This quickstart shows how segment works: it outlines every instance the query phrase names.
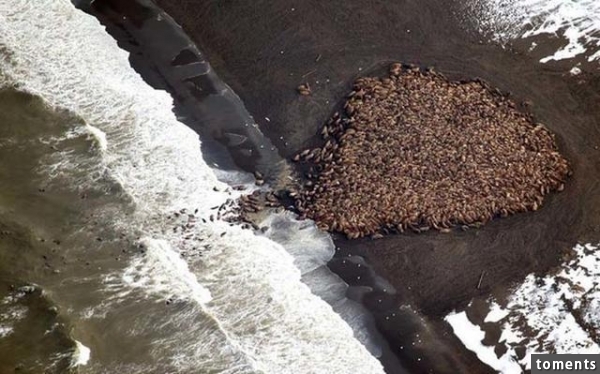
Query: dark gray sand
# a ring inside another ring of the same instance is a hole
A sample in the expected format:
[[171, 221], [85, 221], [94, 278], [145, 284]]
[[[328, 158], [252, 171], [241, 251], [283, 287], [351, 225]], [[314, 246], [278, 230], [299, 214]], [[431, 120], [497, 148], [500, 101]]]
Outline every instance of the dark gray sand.
[[[436, 233], [391, 235], [379, 240], [335, 238], [340, 250], [329, 266], [353, 286], [373, 286], [376, 282], [365, 263], [393, 285], [395, 291], [379, 288], [357, 295], [377, 318], [378, 326], [405, 367], [410, 367], [412, 372], [461, 373], [492, 372], [461, 345], [441, 318], [451, 310], [465, 306], [473, 297], [497, 293], [518, 282], [531, 272], [543, 273], [560, 262], [562, 254], [577, 242], [596, 241], [600, 233], [600, 189], [597, 180], [600, 170], [600, 105], [600, 79], [592, 75], [569, 77], [567, 66], [543, 65], [525, 55], [482, 42], [477, 35], [464, 32], [453, 14], [455, 7], [452, 1], [421, 0], [397, 1], [378, 0], [367, 3], [358, 0], [306, 1], [225, 1], [157, 0], [158, 4], [170, 14], [196, 42], [216, 71], [235, 91], [283, 157], [289, 158], [302, 149], [323, 145], [318, 132], [332, 113], [339, 110], [343, 99], [357, 77], [382, 75], [391, 61], [403, 61], [436, 68], [452, 79], [483, 78], [493, 86], [511, 92], [514, 101], [530, 100], [533, 115], [556, 135], [559, 148], [572, 166], [574, 174], [561, 194], [550, 196], [540, 210], [493, 221], [482, 228], [448, 234]], [[389, 373], [401, 372], [395, 360], [381, 359]], [[310, 85], [312, 95], [300, 95], [296, 88], [305, 82]], [[478, 289], [482, 272], [486, 274]]]

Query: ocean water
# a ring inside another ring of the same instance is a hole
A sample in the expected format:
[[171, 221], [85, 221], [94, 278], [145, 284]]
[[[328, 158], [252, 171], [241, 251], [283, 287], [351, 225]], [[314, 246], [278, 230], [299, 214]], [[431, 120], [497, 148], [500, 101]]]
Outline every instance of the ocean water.
[[[557, 271], [544, 276], [529, 275], [524, 282], [516, 287], [506, 299], [497, 300], [492, 298], [486, 301], [488, 310], [482, 321], [471, 321], [465, 311], [450, 314], [445, 318], [466, 348], [476, 353], [479, 359], [502, 374], [517, 374], [531, 369], [531, 354], [600, 354], [600, 346], [595, 340], [599, 327], [600, 307], [598, 300], [600, 293], [600, 254], [598, 245], [576, 245], [573, 250], [573, 258], [561, 265]], [[485, 330], [493, 329], [500, 332], [492, 342], [489, 337], [484, 345]]]
[[[26, 372], [40, 372], [39, 364], [58, 373], [72, 370], [84, 373], [383, 373], [380, 363], [355, 336], [350, 326], [302, 281], [302, 275], [317, 271], [331, 257], [332, 243], [318, 234], [314, 226], [302, 227], [304, 242], [275, 233], [289, 230], [294, 217], [278, 218], [271, 238], [255, 234], [219, 219], [211, 220], [212, 208], [238, 196], [203, 160], [198, 135], [175, 119], [169, 94], [150, 88], [129, 65], [127, 56], [94, 18], [74, 8], [69, 0], [0, 0], [0, 85], [4, 109], [0, 152], [3, 156], [0, 194], [2, 223], [10, 227], [2, 240], [3, 263], [10, 264], [2, 274], [8, 284], [25, 285], [35, 283], [35, 292], [22, 295], [23, 301], [39, 294], [45, 306], [35, 311], [57, 332], [57, 338], [34, 358], [8, 362]], [[22, 303], [24, 312], [4, 313], [0, 319], [0, 348], [16, 351], [30, 343], [19, 321], [35, 314], [14, 296], [6, 295], [12, 304]], [[246, 184], [247, 176], [230, 172], [227, 179]], [[321, 294], [326, 295], [340, 283], [334, 280]], [[5, 345], [5, 339], [16, 339]]]
[[[465, 347], [476, 354], [480, 361], [502, 374], [518, 374], [530, 369], [531, 354], [560, 354], [564, 353], [591, 354], [600, 354], [600, 346], [595, 338], [599, 330], [600, 305], [599, 301], [600, 257], [597, 244], [593, 243], [574, 244], [571, 257], [546, 275], [530, 274], [519, 284], [514, 285], [505, 295], [473, 300], [466, 309], [450, 313], [444, 318]], [[507, 46], [520, 40], [529, 43], [528, 52], [536, 56], [541, 56], [539, 62], [563, 61], [571, 64], [570, 74], [580, 74], [584, 66], [595, 71], [600, 65], [600, 2], [593, 0], [477, 0], [465, 2], [463, 6], [463, 20], [478, 32], [492, 40]]]
[[[463, 3], [464, 13], [468, 23], [474, 25], [479, 32], [503, 44], [509, 43], [515, 40], [531, 38], [538, 36], [546, 36], [559, 41], [551, 53], [540, 58], [541, 63], [579, 58], [591, 62], [600, 63], [600, 2], [593, 0], [472, 0]], [[534, 51], [538, 46], [532, 39], [529, 51]]]

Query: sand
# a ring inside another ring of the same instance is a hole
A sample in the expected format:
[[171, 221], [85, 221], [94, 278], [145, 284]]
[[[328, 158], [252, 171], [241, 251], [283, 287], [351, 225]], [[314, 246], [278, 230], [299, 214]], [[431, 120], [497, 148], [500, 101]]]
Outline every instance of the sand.
[[[231, 86], [284, 158], [291, 157], [300, 150], [319, 145], [319, 128], [338, 109], [356, 77], [382, 75], [391, 61], [403, 61], [434, 67], [452, 79], [483, 78], [494, 86], [511, 93], [515, 101], [530, 100], [532, 114], [556, 135], [559, 148], [575, 171], [562, 193], [549, 197], [541, 209], [494, 221], [482, 228], [448, 234], [436, 233], [391, 235], [379, 240], [364, 239], [348, 241], [341, 237], [335, 238], [340, 250], [329, 266], [353, 286], [373, 286], [377, 281], [368, 271], [369, 267], [392, 284], [395, 290], [377, 288], [360, 296], [376, 318], [381, 331], [404, 366], [420, 373], [430, 369], [440, 373], [483, 373], [492, 371], [461, 345], [442, 318], [451, 310], [462, 307], [475, 296], [501, 293], [531, 272], [542, 273], [560, 263], [561, 255], [579, 241], [596, 241], [600, 233], [600, 192], [597, 180], [600, 170], [600, 108], [600, 79], [587, 74], [571, 77], [566, 66], [543, 66], [533, 59], [480, 41], [478, 36], [462, 29], [453, 15], [453, 2], [439, 0], [373, 1], [367, 6], [359, 0], [305, 1], [282, 0], [278, 1], [219, 2], [183, 0], [157, 0], [159, 4], [191, 35], [221, 78]], [[397, 359], [386, 356], [382, 359], [389, 373], [399, 372]], [[295, 88], [309, 82], [312, 93], [308, 96], [300, 96]], [[479, 278], [484, 270], [486, 274], [478, 289]], [[362, 257], [368, 266], [358, 267]]]

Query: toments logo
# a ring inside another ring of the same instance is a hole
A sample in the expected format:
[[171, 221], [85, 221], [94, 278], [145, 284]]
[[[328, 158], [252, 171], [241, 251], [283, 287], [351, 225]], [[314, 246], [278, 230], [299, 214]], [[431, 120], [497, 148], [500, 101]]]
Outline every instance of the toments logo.
[[531, 357], [531, 374], [542, 373], [600, 373], [600, 354], [561, 354], [549, 355], [533, 354]]

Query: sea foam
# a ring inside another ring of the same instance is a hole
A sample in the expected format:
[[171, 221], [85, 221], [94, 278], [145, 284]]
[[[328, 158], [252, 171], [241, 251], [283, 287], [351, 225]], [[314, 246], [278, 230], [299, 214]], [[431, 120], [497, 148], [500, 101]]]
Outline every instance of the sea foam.
[[75, 342], [76, 344], [72, 358], [71, 367], [85, 366], [89, 362], [91, 354], [91, 350], [80, 342], [76, 340]]
[[[129, 65], [128, 56], [104, 30], [96, 19], [75, 9], [68, 0], [0, 0], [0, 68], [6, 84], [41, 97], [51, 107], [69, 110], [81, 118], [83, 130], [93, 137], [101, 151], [96, 154], [97, 165], [90, 167], [89, 178], [77, 180], [77, 186], [93, 187], [100, 182], [98, 175], [118, 183], [131, 206], [119, 214], [113, 212], [103, 218], [120, 230], [135, 233], [147, 251], [131, 262], [123, 274], [107, 276], [107, 281], [124, 289], [143, 289], [146, 295], [160, 302], [172, 297], [183, 299], [194, 306], [192, 313], [171, 316], [180, 330], [173, 333], [171, 344], [177, 347], [177, 353], [165, 358], [183, 372], [215, 368], [227, 373], [383, 373], [381, 365], [353, 335], [352, 330], [324, 301], [312, 294], [307, 286], [301, 282], [301, 273], [290, 254], [279, 244], [222, 221], [202, 223], [200, 218], [209, 218], [211, 207], [236, 197], [236, 193], [226, 193], [227, 185], [219, 181], [202, 158], [198, 136], [174, 117], [171, 96], [147, 85]], [[181, 260], [178, 256], [181, 252], [193, 250], [191, 243], [169, 230], [167, 216], [184, 208], [199, 218], [193, 228], [194, 235], [204, 240], [202, 256]], [[62, 160], [56, 160], [55, 171], [63, 176], [82, 171], [76, 157], [65, 152]], [[202, 315], [214, 323], [210, 329], [199, 326], [190, 318], [192, 314]], [[166, 355], [166, 347], [155, 351]]]
[[[600, 297], [600, 253], [597, 245], [586, 244], [574, 246], [572, 259], [562, 264], [556, 272], [542, 277], [531, 274], [509, 294], [506, 300], [488, 300], [490, 310], [480, 326], [470, 321], [465, 312], [449, 314], [445, 319], [453, 328], [456, 335], [466, 347], [476, 353], [480, 360], [503, 374], [517, 374], [530, 367], [532, 354], [600, 354], [600, 346], [594, 339], [600, 329], [600, 305], [598, 301]], [[483, 345], [484, 334], [480, 327], [488, 327], [493, 324], [502, 332], [494, 345]], [[503, 352], [499, 356], [495, 352]]]
[[[600, 3], [596, 0], [471, 0], [464, 3], [466, 8], [470, 23], [474, 23], [482, 34], [490, 34], [492, 38], [502, 43], [507, 43], [518, 38], [526, 38], [542, 35], [565, 39], [552, 54], [540, 58], [542, 63], [567, 59], [582, 56], [590, 62], [595, 61], [600, 61]], [[532, 43], [532, 50], [536, 48], [536, 44]]]

